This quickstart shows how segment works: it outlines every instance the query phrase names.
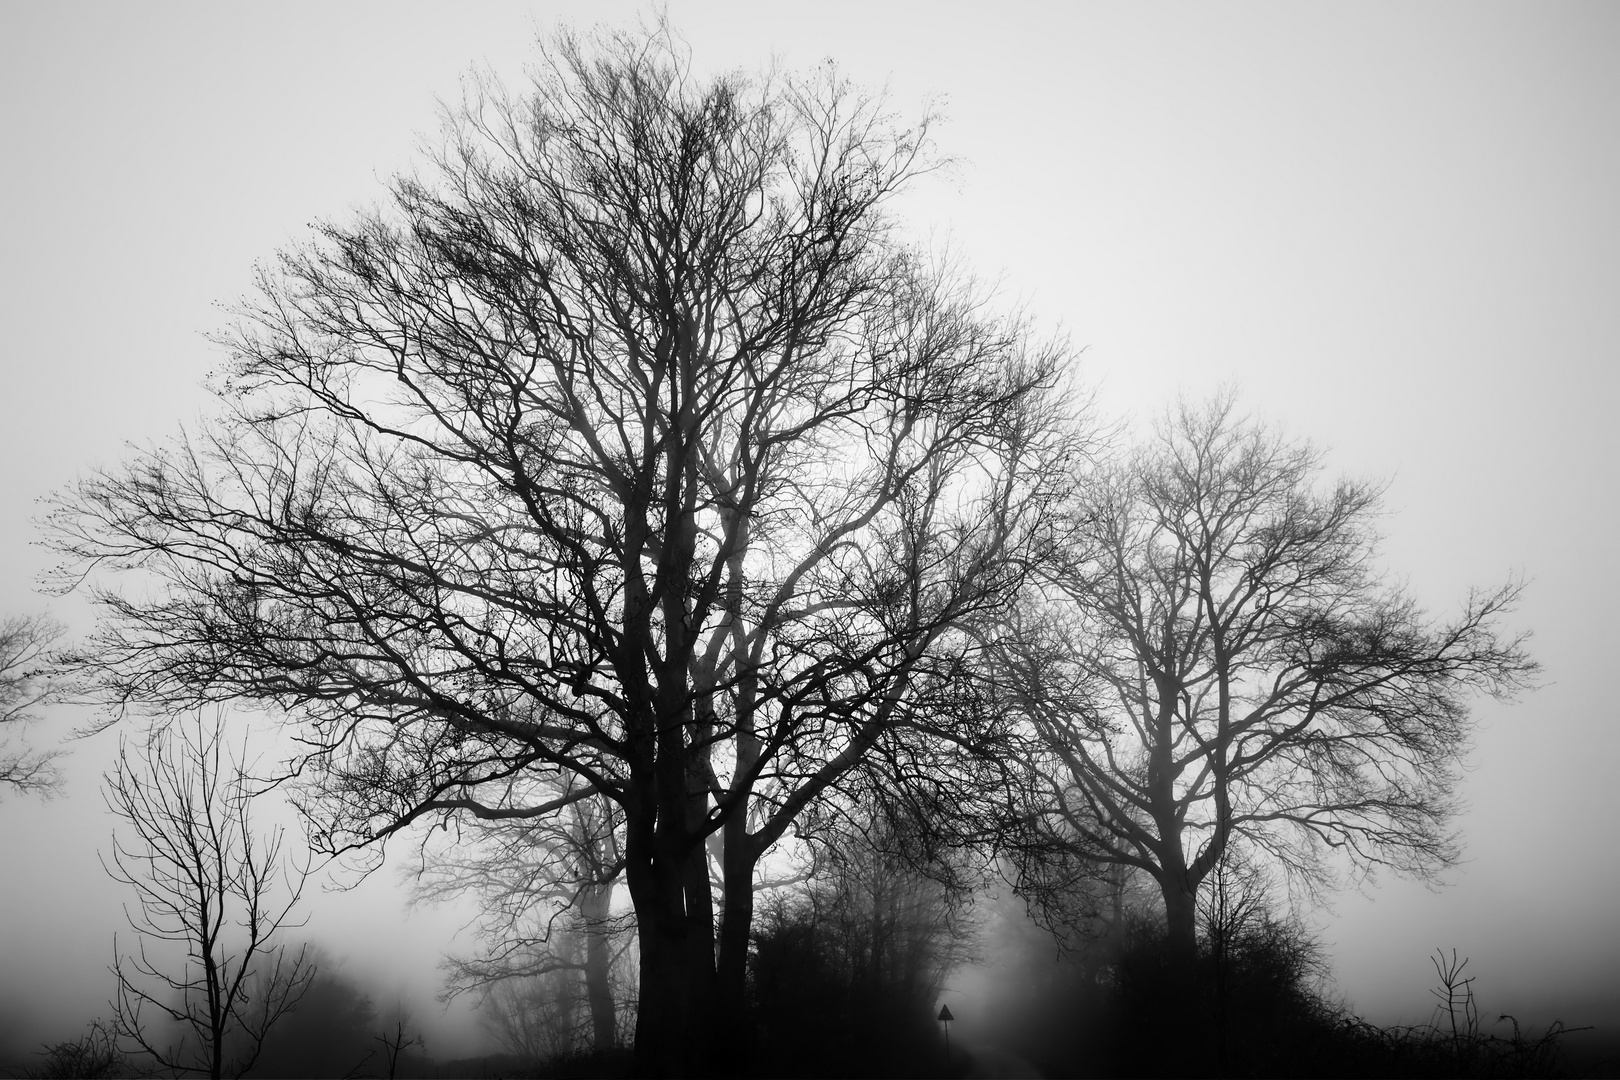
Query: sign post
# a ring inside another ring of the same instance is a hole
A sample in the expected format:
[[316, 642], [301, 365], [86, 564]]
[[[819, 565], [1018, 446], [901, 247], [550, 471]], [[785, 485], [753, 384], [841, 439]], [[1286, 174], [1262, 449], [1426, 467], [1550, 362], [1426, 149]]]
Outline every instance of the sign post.
[[944, 1025], [944, 1029], [947, 1052], [947, 1058], [950, 1053], [949, 1038], [949, 1024], [954, 1018], [947, 1004], [942, 1006], [937, 1019]]

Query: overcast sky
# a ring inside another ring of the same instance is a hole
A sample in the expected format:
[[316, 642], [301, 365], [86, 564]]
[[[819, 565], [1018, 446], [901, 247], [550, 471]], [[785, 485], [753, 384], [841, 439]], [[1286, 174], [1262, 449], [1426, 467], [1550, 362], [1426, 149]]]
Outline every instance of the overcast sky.
[[[1619, 606], [1620, 378], [1620, 4], [1217, 4], [687, 3], [668, 7], [702, 69], [806, 67], [832, 56], [855, 81], [886, 88], [901, 115], [943, 102], [939, 146], [961, 164], [910, 197], [906, 214], [918, 236], [943, 239], [1033, 316], [1083, 346], [1081, 374], [1107, 412], [1137, 421], [1171, 400], [1236, 381], [1252, 411], [1327, 448], [1332, 470], [1389, 479], [1384, 555], [1391, 572], [1437, 614], [1518, 572], [1534, 581], [1510, 629], [1531, 629], [1547, 685], [1514, 704], [1479, 703], [1477, 743], [1464, 789], [1467, 859], [1438, 890], [1390, 878], [1315, 915], [1348, 1001], [1375, 1021], [1427, 1019], [1434, 947], [1471, 955], [1483, 1012], [1561, 1013], [1573, 1024], [1620, 1018], [1612, 976], [1620, 962], [1620, 858], [1613, 828]], [[262, 262], [320, 220], [378, 200], [387, 175], [409, 167], [474, 64], [518, 82], [536, 36], [562, 20], [629, 24], [650, 9], [634, 4], [81, 5], [0, 4], [0, 614], [49, 611], [83, 632], [90, 618], [81, 600], [39, 595], [38, 497], [208, 414], [203, 379], [222, 359], [205, 338]], [[117, 737], [77, 744], [63, 798], [0, 802], [0, 1041], [69, 1033], [104, 1011], [120, 897], [95, 860], [111, 829], [96, 786]], [[361, 973], [426, 999], [462, 913], [406, 910], [386, 874], [353, 893], [319, 896], [309, 929]], [[35, 736], [45, 743], [87, 717], [63, 708]], [[433, 1053], [461, 1051], [446, 1026]]]

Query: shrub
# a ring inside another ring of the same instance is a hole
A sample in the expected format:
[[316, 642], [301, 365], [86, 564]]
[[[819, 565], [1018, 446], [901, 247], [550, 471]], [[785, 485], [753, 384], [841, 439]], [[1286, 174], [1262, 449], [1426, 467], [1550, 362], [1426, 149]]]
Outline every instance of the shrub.
[[47, 1047], [41, 1052], [42, 1062], [24, 1073], [29, 1078], [83, 1078], [87, 1080], [136, 1076], [137, 1072], [132, 1063], [119, 1051], [113, 1031], [100, 1019], [91, 1024], [88, 1031], [76, 1039], [64, 1041]]

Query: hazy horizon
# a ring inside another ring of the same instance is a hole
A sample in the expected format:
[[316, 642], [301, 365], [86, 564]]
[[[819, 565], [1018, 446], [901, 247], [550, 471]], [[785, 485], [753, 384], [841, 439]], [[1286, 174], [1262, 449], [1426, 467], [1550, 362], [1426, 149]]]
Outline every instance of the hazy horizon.
[[[1382, 561], [1436, 615], [1519, 573], [1532, 583], [1508, 631], [1530, 630], [1543, 686], [1513, 703], [1478, 700], [1475, 747], [1463, 788], [1465, 857], [1438, 888], [1386, 875], [1311, 912], [1348, 1005], [1376, 1023], [1428, 1020], [1435, 948], [1469, 955], [1483, 1014], [1611, 1027], [1620, 1018], [1618, 856], [1605, 777], [1620, 745], [1607, 676], [1620, 652], [1620, 561], [1614, 550], [1620, 480], [1620, 202], [1620, 7], [1598, 3], [1379, 6], [1254, 4], [929, 5], [751, 5], [690, 0], [667, 8], [701, 70], [807, 69], [830, 55], [854, 82], [886, 90], [901, 118], [940, 100], [939, 148], [958, 163], [905, 198], [905, 226], [953, 253], [1042, 325], [1081, 346], [1079, 378], [1104, 415], [1141, 426], [1174, 398], [1237, 384], [1247, 410], [1326, 449], [1328, 472], [1387, 480]], [[413, 169], [475, 64], [516, 85], [536, 39], [559, 21], [628, 26], [652, 10], [642, 4], [569, 2], [246, 7], [17, 5], [0, 8], [6, 219], [0, 239], [7, 409], [0, 491], [0, 615], [48, 612], [82, 635], [93, 617], [83, 597], [40, 595], [39, 498], [209, 415], [205, 380], [224, 358], [206, 338], [279, 249], [303, 242], [312, 223], [382, 201], [387, 177]], [[96, 861], [113, 828], [97, 786], [117, 747], [117, 730], [71, 745], [61, 797], [4, 796], [0, 808], [0, 1049], [69, 1037], [106, 1011], [113, 937], [125, 898]], [[406, 906], [411, 843], [396, 843], [389, 865], [352, 891], [311, 891], [309, 932], [376, 993], [411, 999], [438, 1059], [487, 1047], [464, 1001], [445, 1014], [435, 1000], [441, 955], [472, 948], [468, 909]], [[90, 709], [59, 705], [30, 734], [43, 747], [91, 718]]]

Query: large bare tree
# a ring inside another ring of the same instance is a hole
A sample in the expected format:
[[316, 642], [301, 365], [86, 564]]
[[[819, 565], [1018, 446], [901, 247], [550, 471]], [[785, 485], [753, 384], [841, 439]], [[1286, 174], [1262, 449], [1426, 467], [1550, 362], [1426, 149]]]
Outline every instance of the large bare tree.
[[134, 889], [138, 903], [125, 912], [140, 944], [132, 956], [115, 949], [114, 1028], [120, 1047], [165, 1071], [214, 1077], [239, 1076], [251, 1069], [270, 1029], [297, 1004], [315, 974], [302, 948], [289, 954], [281, 939], [300, 898], [307, 872], [290, 868], [281, 858], [282, 829], [256, 833], [250, 815], [251, 794], [240, 763], [226, 757], [223, 716], [209, 722], [200, 713], [156, 727], [142, 751], [123, 743], [113, 771], [105, 777], [107, 806], [124, 823], [124, 834], [115, 836], [107, 871], [117, 881]]
[[1503, 696], [1523, 687], [1535, 669], [1518, 639], [1502, 640], [1493, 627], [1521, 591], [1517, 584], [1471, 595], [1456, 619], [1433, 621], [1387, 579], [1375, 560], [1379, 488], [1345, 479], [1323, 488], [1318, 453], [1241, 417], [1230, 392], [1200, 407], [1183, 403], [1166, 415], [1148, 446], [1088, 484], [1075, 507], [1069, 558], [1053, 563], [1043, 600], [1004, 641], [1003, 657], [1045, 750], [1032, 776], [1035, 819], [1057, 855], [1136, 869], [1154, 880], [1163, 898], [1171, 940], [1185, 957], [1195, 952], [1198, 892], [1234, 843], [1250, 844], [1307, 882], [1322, 880], [1332, 855], [1356, 867], [1429, 874], [1450, 865], [1458, 855], [1450, 827], [1458, 769], [1470, 735], [1468, 696], [1479, 691]]
[[[114, 701], [165, 706], [238, 697], [276, 703], [297, 718], [322, 783], [309, 808], [328, 847], [370, 842], [431, 814], [534, 820], [585, 798], [608, 797], [623, 815], [625, 884], [639, 925], [640, 986], [635, 1049], [644, 1072], [708, 1069], [710, 1031], [741, 1008], [756, 867], [811, 803], [864, 759], [922, 729], [965, 745], [987, 733], [956, 687], [980, 670], [981, 627], [998, 618], [1035, 560], [1073, 445], [1055, 392], [1066, 352], [989, 311], [983, 290], [899, 243], [886, 209], [898, 189], [931, 166], [926, 122], [903, 128], [826, 68], [804, 78], [698, 77], [667, 30], [580, 40], [564, 35], [542, 53], [532, 88], [520, 98], [483, 86], [458, 114], [428, 176], [399, 179], [389, 208], [324, 228], [308, 248], [286, 254], [242, 314], [220, 419], [201, 433], [82, 484], [59, 500], [56, 535], [67, 552], [99, 568], [139, 568], [158, 588], [95, 591], [108, 615], [84, 658]], [[705, 854], [716, 832], [724, 846], [718, 912]], [[514, 803], [512, 790], [551, 794]]]

